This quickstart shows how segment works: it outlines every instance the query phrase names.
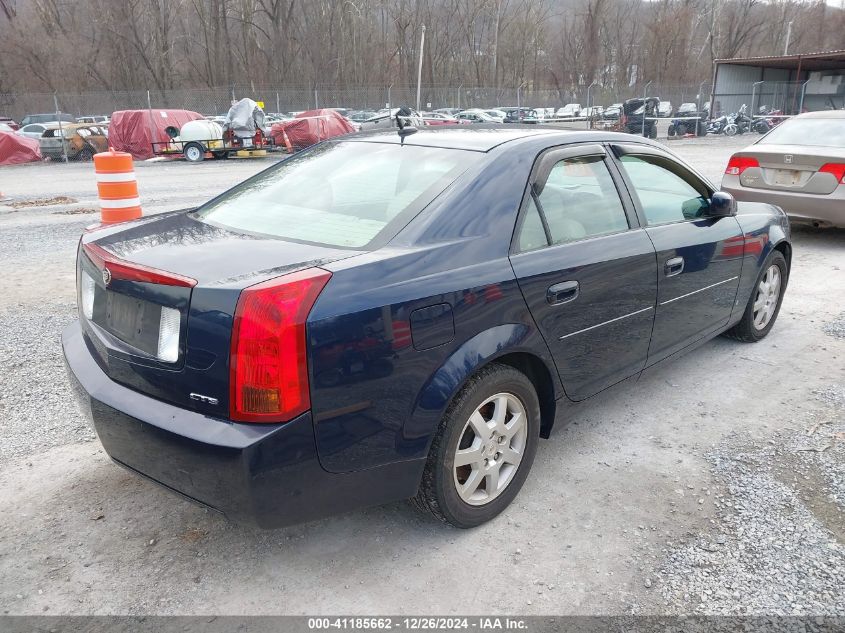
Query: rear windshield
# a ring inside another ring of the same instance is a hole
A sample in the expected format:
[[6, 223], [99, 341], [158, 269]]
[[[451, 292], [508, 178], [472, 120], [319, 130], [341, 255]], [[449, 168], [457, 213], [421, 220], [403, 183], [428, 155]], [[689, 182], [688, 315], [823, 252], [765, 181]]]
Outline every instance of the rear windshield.
[[777, 126], [757, 143], [762, 144], [796, 145], [826, 147], [845, 147], [845, 119], [829, 119], [796, 119], [788, 120]]
[[380, 238], [390, 238], [482, 155], [472, 151], [369, 142], [335, 142], [315, 146], [246, 181], [197, 210], [196, 215], [200, 220], [238, 231], [338, 247], [363, 248]]

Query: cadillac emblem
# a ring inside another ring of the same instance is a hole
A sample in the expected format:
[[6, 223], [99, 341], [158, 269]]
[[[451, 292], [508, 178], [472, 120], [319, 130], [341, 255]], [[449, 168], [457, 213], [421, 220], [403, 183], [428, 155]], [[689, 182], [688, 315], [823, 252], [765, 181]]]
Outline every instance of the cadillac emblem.
[[104, 268], [102, 271], [102, 278], [105, 286], [109, 285], [112, 278], [112, 274], [108, 268]]

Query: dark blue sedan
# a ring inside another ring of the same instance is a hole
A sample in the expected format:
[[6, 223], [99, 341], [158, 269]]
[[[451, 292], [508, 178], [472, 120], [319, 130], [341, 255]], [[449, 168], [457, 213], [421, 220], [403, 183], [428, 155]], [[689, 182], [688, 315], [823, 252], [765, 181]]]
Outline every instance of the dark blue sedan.
[[777, 206], [735, 202], [656, 142], [623, 134], [533, 129], [441, 129], [388, 131], [325, 142], [269, 168], [195, 210], [168, 213], [88, 232], [81, 239], [77, 260], [79, 319], [62, 334], [70, 376], [106, 450], [115, 462], [231, 518], [271, 528], [407, 497], [453, 526], [471, 527], [493, 518], [515, 498], [527, 477], [539, 443], [578, 403], [724, 333], [749, 343], [764, 338], [775, 322], [788, 279], [791, 254], [788, 219]]

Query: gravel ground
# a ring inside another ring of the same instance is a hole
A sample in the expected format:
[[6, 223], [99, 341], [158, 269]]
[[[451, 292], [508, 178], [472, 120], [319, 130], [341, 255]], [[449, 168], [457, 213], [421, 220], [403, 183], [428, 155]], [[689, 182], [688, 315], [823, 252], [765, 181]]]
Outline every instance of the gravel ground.
[[[0, 262], [0, 460], [0, 611], [15, 614], [463, 613], [593, 614], [783, 614], [844, 615], [845, 575], [844, 409], [845, 360], [845, 231], [796, 230], [792, 277], [777, 325], [765, 342], [750, 346], [719, 339], [640, 380], [573, 411], [571, 422], [540, 445], [533, 472], [515, 504], [497, 520], [471, 531], [452, 530], [418, 515], [403, 502], [268, 533], [235, 526], [110, 464], [76, 409], [62, 365], [58, 336], [75, 312], [73, 256], [80, 230], [95, 219], [95, 185], [90, 165], [44, 165], [0, 169]], [[196, 205], [273, 162], [267, 160], [202, 163], [143, 163], [136, 166], [146, 213]], [[671, 142], [670, 147], [716, 183], [731, 152], [743, 146], [741, 138]], [[8, 205], [67, 195], [60, 204]]]
[[[0, 463], [52, 447], [93, 440], [94, 436], [87, 422], [73, 402], [68, 402], [68, 388], [64, 374], [64, 363], [56, 335], [76, 317], [76, 304], [52, 304], [49, 310], [26, 307], [9, 307], [0, 313], [0, 373], [5, 377], [0, 395], [0, 418], [3, 430], [0, 445]], [[56, 389], [58, 381], [62, 388]]]
[[732, 433], [707, 455], [717, 484], [698, 493], [713, 496], [716, 510], [712, 528], [683, 544], [666, 543], [666, 561], [657, 576], [663, 598], [680, 613], [703, 613], [725, 615], [767, 614], [788, 615], [845, 615], [845, 481], [842, 476], [845, 459], [845, 388], [838, 386], [817, 391], [814, 396], [826, 405], [809, 419], [814, 420], [806, 429], [777, 430], [766, 442], [755, 441], [742, 432]]
[[825, 333], [840, 339], [845, 339], [845, 312], [843, 312], [834, 319], [824, 325], [823, 330]]

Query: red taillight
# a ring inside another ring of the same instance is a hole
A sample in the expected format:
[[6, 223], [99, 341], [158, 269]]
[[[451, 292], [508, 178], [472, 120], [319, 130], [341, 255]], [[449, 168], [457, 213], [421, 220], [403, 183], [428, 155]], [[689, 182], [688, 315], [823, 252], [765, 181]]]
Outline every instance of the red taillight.
[[751, 167], [759, 167], [759, 163], [757, 159], [750, 157], [734, 156], [730, 159], [724, 174], [733, 175], [740, 175], [747, 169]]
[[162, 285], [185, 287], [193, 287], [197, 284], [196, 280], [188, 277], [120, 259], [96, 244], [91, 243], [81, 246], [86, 254], [95, 266], [101, 270], [108, 268], [111, 279], [117, 279], [144, 282]]
[[845, 184], [845, 164], [831, 163], [827, 163], [820, 168], [818, 172], [833, 174], [839, 184]]
[[244, 289], [240, 295], [235, 313], [231, 343], [230, 370], [230, 416], [232, 420], [251, 422], [285, 422], [310, 409], [310, 399], [307, 360], [306, 319], [317, 298], [331, 276], [330, 272], [317, 268], [282, 276]]

